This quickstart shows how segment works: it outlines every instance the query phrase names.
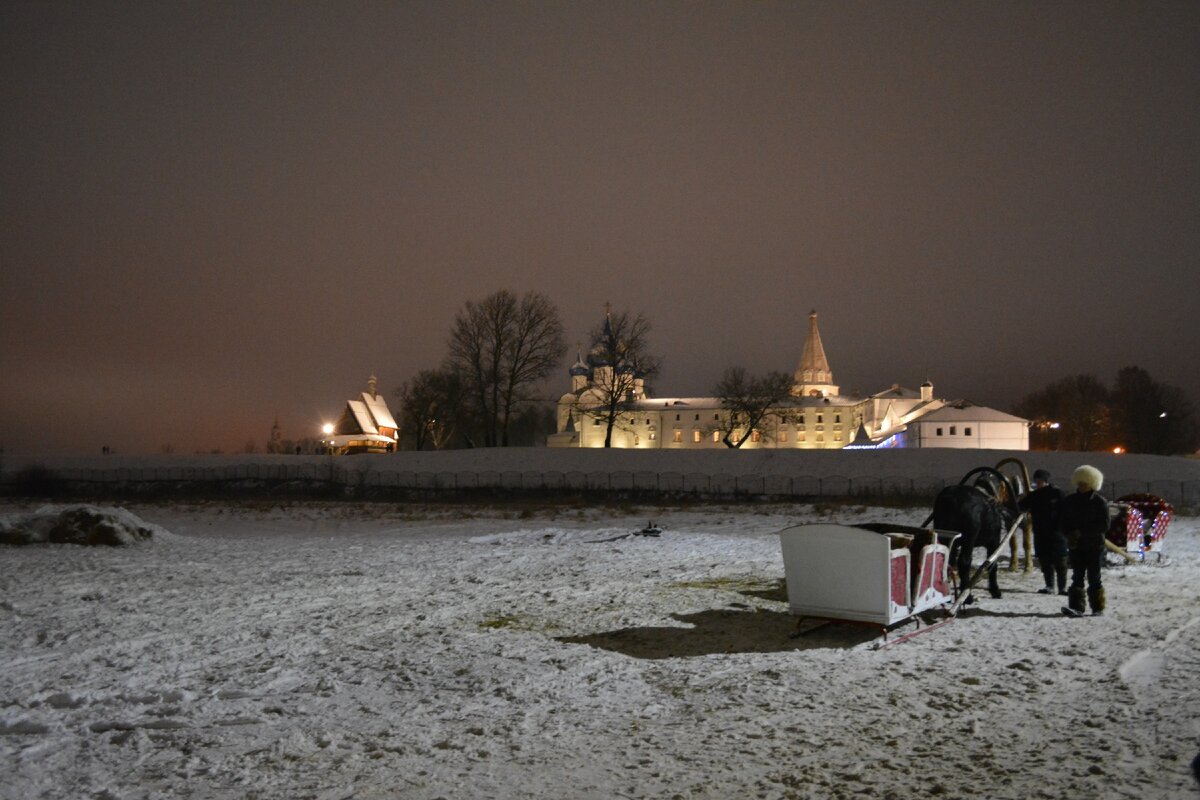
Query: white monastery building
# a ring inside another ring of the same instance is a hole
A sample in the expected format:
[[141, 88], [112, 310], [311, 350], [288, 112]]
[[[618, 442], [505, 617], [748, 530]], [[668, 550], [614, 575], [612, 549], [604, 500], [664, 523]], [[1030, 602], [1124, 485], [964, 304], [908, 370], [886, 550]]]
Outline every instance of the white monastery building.
[[[943, 447], [989, 449], [1028, 450], [1028, 421], [993, 409], [933, 397], [933, 385], [927, 381], [916, 391], [896, 386], [867, 397], [841, 394], [834, 381], [818, 328], [817, 313], [813, 310], [790, 396], [767, 414], [743, 444], [743, 448], [856, 449]], [[557, 432], [547, 438], [550, 447], [603, 447], [608, 423], [601, 410], [613, 386], [628, 387], [612, 432], [611, 447], [654, 449], [724, 448], [729, 413], [719, 397], [648, 397], [643, 379], [627, 367], [607, 363], [597, 347], [585, 360], [579, 357], [569, 370], [571, 389], [557, 403]]]

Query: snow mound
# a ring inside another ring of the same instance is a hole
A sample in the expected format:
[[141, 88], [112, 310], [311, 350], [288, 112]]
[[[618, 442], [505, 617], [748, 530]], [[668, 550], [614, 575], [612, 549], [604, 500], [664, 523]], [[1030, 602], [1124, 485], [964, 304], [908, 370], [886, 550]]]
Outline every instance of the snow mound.
[[163, 528], [146, 522], [123, 508], [72, 505], [64, 507], [46, 506], [30, 514], [0, 518], [0, 545], [24, 545], [46, 543], [115, 546], [126, 546], [148, 541], [155, 536], [169, 535]]

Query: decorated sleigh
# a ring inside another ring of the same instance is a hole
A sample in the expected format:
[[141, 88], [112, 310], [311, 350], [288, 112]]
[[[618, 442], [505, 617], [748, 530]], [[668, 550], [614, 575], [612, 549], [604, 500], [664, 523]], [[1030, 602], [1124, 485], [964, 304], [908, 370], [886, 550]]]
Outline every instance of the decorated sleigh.
[[831, 523], [793, 526], [780, 532], [790, 611], [799, 617], [796, 631], [803, 634], [805, 622], [851, 621], [879, 626], [885, 637], [892, 628], [911, 620], [921, 623], [918, 613], [946, 607], [954, 602], [954, 591], [949, 574], [949, 553], [959, 534], [925, 528], [879, 524], [850, 526]]
[[1154, 553], [1160, 561], [1163, 556], [1163, 545], [1167, 528], [1173, 514], [1173, 506], [1161, 497], [1141, 493], [1122, 496], [1114, 503], [1116, 510], [1106, 536], [1109, 543], [1109, 548], [1123, 554], [1131, 561], [1144, 561], [1147, 553]]

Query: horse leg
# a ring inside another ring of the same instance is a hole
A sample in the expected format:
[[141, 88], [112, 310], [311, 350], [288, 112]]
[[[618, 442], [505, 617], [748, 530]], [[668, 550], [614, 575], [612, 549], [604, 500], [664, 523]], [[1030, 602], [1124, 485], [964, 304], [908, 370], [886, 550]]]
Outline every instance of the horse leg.
[[1001, 598], [1002, 594], [998, 582], [998, 563], [993, 563], [990, 567], [988, 573], [988, 586], [991, 597], [997, 599]]
[[1017, 537], [1014, 536], [1009, 539], [1010, 553], [1009, 571], [1014, 572], [1018, 569], [1019, 557], [1019, 543]]
[[1029, 573], [1033, 567], [1032, 525], [1027, 522], [1024, 526], [1024, 534], [1023, 539], [1025, 551], [1024, 572]]
[[[964, 547], [960, 552], [957, 561], [957, 574], [958, 596], [961, 597], [967, 590], [972, 574], [971, 563], [973, 551]], [[975, 598], [971, 597], [965, 604], [969, 604], [974, 602]]]

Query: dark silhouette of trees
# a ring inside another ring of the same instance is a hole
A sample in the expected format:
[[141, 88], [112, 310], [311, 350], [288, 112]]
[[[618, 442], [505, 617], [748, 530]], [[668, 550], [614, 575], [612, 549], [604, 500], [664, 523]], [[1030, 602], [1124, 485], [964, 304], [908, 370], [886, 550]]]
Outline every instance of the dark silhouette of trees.
[[1032, 421], [1031, 444], [1035, 449], [1061, 449], [1083, 451], [1105, 448], [1107, 444], [1108, 420], [1108, 391], [1101, 381], [1093, 375], [1080, 374], [1059, 380], [1026, 396], [1017, 406], [1017, 413]]
[[649, 321], [640, 313], [635, 316], [626, 311], [614, 315], [608, 311], [604, 322], [589, 333], [590, 346], [588, 359], [593, 373], [591, 392], [594, 404], [581, 404], [579, 409], [581, 413], [600, 420], [606, 427], [604, 448], [611, 447], [612, 431], [621, 413], [634, 400], [638, 384], [658, 374], [660, 360], [649, 353], [648, 339], [651, 328]]
[[1176, 387], [1156, 382], [1145, 369], [1129, 365], [1118, 372], [1110, 403], [1113, 431], [1118, 444], [1130, 452], [1161, 454], [1165, 455], [1194, 452], [1200, 439], [1193, 407], [1183, 391]]
[[1144, 369], [1131, 365], [1118, 371], [1114, 388], [1110, 391], [1093, 375], [1077, 375], [1057, 381], [1024, 397], [1016, 407], [1017, 413], [1031, 420], [1031, 445], [1033, 449], [1100, 450], [1118, 446], [1129, 452], [1174, 454], [1194, 452], [1200, 441], [1200, 432], [1192, 404], [1181, 389], [1155, 381]]
[[419, 372], [412, 380], [404, 382], [396, 392], [399, 402], [399, 425], [405, 444], [416, 450], [443, 449], [450, 445], [456, 434], [464, 427], [463, 412], [463, 388], [456, 374], [446, 369], [426, 369]]
[[463, 388], [464, 404], [473, 417], [479, 438], [468, 437], [468, 443], [486, 446], [508, 446], [511, 425], [518, 405], [532, 398], [534, 385], [548, 375], [561, 360], [566, 349], [563, 338], [563, 328], [557, 309], [545, 295], [531, 291], [519, 299], [507, 290], [499, 290], [477, 303], [468, 300], [457, 316], [451, 330], [446, 369], [455, 375]]
[[764, 419], [770, 411], [790, 396], [793, 380], [790, 374], [772, 370], [761, 376], [750, 376], [743, 367], [730, 367], [725, 371], [713, 390], [714, 395], [720, 398], [723, 407], [728, 412], [717, 427], [723, 434], [722, 440], [728, 448], [740, 448], [751, 436], [754, 430], [761, 430]]

